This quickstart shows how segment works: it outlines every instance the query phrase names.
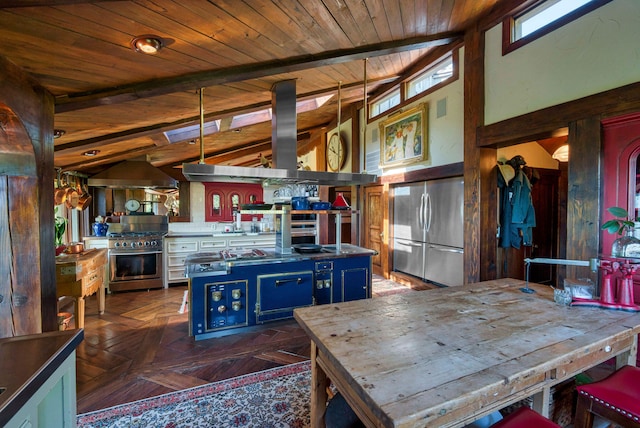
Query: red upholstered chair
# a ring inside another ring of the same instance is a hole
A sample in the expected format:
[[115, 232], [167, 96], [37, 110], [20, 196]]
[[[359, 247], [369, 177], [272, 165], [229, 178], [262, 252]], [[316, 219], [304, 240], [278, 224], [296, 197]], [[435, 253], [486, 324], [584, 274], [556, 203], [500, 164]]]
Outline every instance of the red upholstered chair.
[[632, 428], [640, 428], [640, 368], [633, 366], [624, 366], [603, 380], [577, 387], [578, 395], [574, 428], [591, 428], [593, 424], [594, 414], [622, 426]]
[[561, 428], [561, 426], [542, 416], [533, 410], [525, 406], [518, 409], [490, 427], [491, 428]]

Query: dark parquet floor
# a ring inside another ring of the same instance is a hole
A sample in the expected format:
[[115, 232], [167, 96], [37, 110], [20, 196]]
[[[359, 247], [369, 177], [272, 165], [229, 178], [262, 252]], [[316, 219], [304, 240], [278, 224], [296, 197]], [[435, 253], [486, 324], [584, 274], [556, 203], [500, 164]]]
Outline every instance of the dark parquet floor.
[[[310, 340], [294, 319], [262, 325], [254, 331], [238, 333], [223, 337], [197, 341], [188, 335], [188, 312], [179, 313], [187, 285], [179, 285], [164, 289], [123, 292], [106, 295], [106, 313], [98, 315], [96, 295], [87, 298], [85, 321], [85, 338], [77, 350], [77, 412], [83, 413], [158, 395], [309, 359], [310, 353]], [[391, 283], [391, 287], [385, 287], [385, 294], [389, 294], [389, 288], [403, 289]]]

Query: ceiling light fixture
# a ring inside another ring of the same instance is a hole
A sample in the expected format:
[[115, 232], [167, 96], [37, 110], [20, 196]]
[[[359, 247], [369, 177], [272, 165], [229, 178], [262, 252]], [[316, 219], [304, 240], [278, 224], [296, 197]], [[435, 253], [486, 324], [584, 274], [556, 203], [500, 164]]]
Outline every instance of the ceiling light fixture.
[[90, 150], [83, 153], [83, 156], [92, 157], [97, 155], [101, 151], [93, 149], [95, 150]]
[[151, 35], [142, 35], [134, 38], [131, 42], [131, 47], [137, 52], [147, 54], [154, 54], [158, 52], [164, 45], [163, 40], [159, 36]]
[[59, 129], [54, 129], [53, 134], [54, 139], [56, 139], [62, 137], [66, 132], [66, 131]]
[[569, 158], [569, 147], [568, 145], [564, 145], [555, 150], [555, 151], [552, 156], [552, 158], [557, 160], [561, 162], [568, 162]]

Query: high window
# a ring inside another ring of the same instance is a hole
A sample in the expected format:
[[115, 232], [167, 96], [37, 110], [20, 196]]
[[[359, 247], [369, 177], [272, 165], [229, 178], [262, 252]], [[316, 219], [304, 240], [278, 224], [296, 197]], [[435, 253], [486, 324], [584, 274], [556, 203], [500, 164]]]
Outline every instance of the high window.
[[532, 7], [517, 12], [505, 19], [503, 26], [503, 53], [507, 53], [544, 35], [596, 9], [613, 0], [544, 0], [535, 3]]
[[406, 89], [407, 87], [407, 99], [424, 92], [430, 88], [435, 86], [449, 78], [453, 75], [453, 60], [451, 54], [445, 59], [433, 66], [413, 79], [407, 82]]
[[370, 108], [370, 116], [372, 117], [377, 116], [387, 111], [400, 104], [401, 98], [399, 89], [397, 89], [383, 97], [371, 103]]
[[445, 53], [436, 60], [413, 70], [407, 72], [400, 83], [396, 83], [387, 87], [382, 90], [380, 95], [372, 97], [369, 103], [368, 117], [369, 121], [375, 120], [382, 115], [412, 102], [419, 97], [423, 96], [438, 89], [454, 80], [458, 77], [458, 47]]

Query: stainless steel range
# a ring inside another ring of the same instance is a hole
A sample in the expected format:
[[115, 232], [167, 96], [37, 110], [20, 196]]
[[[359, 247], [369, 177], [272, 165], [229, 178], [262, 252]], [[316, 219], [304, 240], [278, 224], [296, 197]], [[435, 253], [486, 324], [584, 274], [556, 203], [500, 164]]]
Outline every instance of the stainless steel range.
[[108, 233], [108, 238], [110, 277], [110, 291], [119, 291], [158, 288], [162, 288], [163, 284], [162, 278], [163, 272], [162, 256], [163, 248], [163, 237], [168, 231], [167, 217], [151, 215], [142, 216], [121, 216], [121, 222], [115, 230]]

